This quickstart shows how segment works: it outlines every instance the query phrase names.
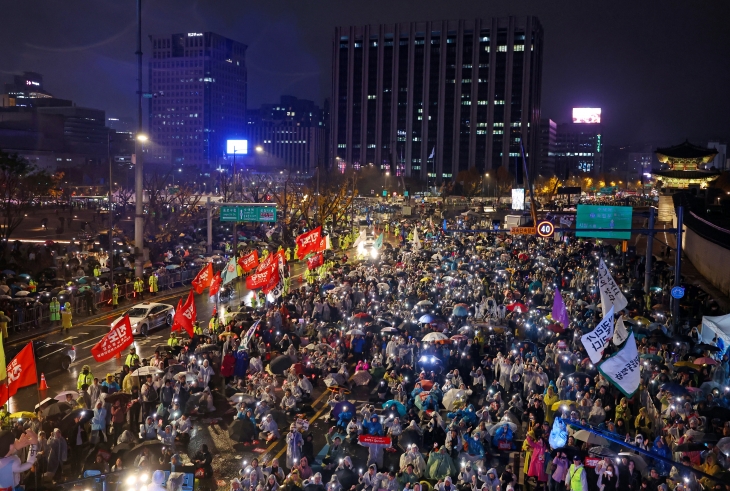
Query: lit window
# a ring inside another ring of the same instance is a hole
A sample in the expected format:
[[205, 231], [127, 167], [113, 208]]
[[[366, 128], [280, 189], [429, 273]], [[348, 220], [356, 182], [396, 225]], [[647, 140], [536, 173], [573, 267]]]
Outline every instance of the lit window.
[[518, 44], [520, 45], [514, 45], [514, 51], [517, 52], [519, 51], [520, 52], [524, 51], [524, 45]]
[[462, 105], [469, 106], [471, 105], [471, 101], [467, 100], [463, 101], [462, 100]]
[[490, 52], [490, 46], [485, 46], [484, 49], [486, 52]]
[[507, 46], [505, 45], [502, 45], [498, 46], [498, 52], [507, 52]]

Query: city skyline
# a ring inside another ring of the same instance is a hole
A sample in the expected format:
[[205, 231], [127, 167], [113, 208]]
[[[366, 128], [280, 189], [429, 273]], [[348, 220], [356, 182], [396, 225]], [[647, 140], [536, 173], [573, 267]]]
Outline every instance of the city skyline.
[[[635, 2], [624, 1], [607, 5], [585, 5], [579, 2], [564, 2], [559, 10], [543, 2], [527, 1], [518, 3], [498, 2], [487, 8], [476, 2], [445, 3], [432, 1], [391, 4], [346, 5], [325, 1], [313, 6], [276, 2], [248, 4], [183, 0], [143, 4], [143, 48], [146, 67], [153, 50], [148, 36], [187, 31], [212, 31], [248, 45], [249, 107], [275, 101], [284, 93], [322, 103], [330, 94], [332, 37], [336, 26], [421, 21], [449, 20], [510, 15], [535, 15], [546, 32], [541, 114], [560, 123], [569, 121], [572, 107], [602, 107], [606, 141], [619, 144], [648, 141], [727, 139], [730, 126], [730, 100], [723, 87], [730, 78], [730, 68], [720, 62], [730, 50], [730, 34], [721, 23], [730, 9], [724, 4], [699, 4], [688, 7], [677, 1], [664, 3], [661, 10]], [[104, 108], [109, 116], [123, 117], [135, 114], [135, 67], [134, 56], [135, 18], [134, 3], [102, 2], [91, 4], [61, 2], [33, 0], [27, 4], [9, 6], [5, 17], [10, 21], [0, 36], [4, 45], [12, 47], [0, 63], [4, 81], [25, 70], [43, 73], [50, 93], [75, 101], [79, 106]], [[32, 19], [25, 14], [30, 10], [39, 12]]]

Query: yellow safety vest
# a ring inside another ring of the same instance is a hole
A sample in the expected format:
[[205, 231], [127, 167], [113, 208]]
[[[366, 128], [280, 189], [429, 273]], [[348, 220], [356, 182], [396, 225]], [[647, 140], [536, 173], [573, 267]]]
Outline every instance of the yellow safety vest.
[[582, 483], [581, 478], [585, 470], [583, 466], [576, 468], [575, 464], [571, 464], [569, 471], [570, 479], [570, 491], [588, 491], [583, 489], [582, 488]]

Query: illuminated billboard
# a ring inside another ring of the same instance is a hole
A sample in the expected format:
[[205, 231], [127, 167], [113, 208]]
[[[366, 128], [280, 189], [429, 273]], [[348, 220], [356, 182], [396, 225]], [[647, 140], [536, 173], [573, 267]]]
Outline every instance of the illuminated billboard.
[[512, 188], [512, 210], [525, 210], [525, 189], [519, 188], [520, 189]]
[[631, 232], [613, 232], [608, 230], [599, 232], [591, 229], [632, 229], [632, 216], [633, 208], [629, 206], [609, 206], [587, 205], [577, 205], [576, 232], [576, 237], [586, 237], [599, 238], [620, 239], [627, 240], [631, 238]]
[[248, 140], [227, 140], [226, 153], [229, 154], [248, 154]]
[[597, 123], [601, 123], [601, 108], [573, 108], [572, 113], [573, 123], [586, 123], [590, 124]]

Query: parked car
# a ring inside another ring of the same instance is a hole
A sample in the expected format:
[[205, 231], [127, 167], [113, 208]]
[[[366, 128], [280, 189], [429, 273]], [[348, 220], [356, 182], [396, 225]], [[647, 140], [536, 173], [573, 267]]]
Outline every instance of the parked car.
[[166, 304], [150, 302], [143, 302], [132, 307], [112, 322], [111, 326], [113, 327], [122, 320], [125, 315], [129, 315], [133, 335], [140, 335], [147, 336], [150, 331], [159, 328], [172, 326], [175, 310], [173, 306]]
[[[41, 340], [37, 340], [33, 342], [33, 348], [38, 372], [49, 373], [59, 369], [64, 370], [68, 370], [71, 364], [76, 358], [76, 351], [74, 346], [63, 342], [58, 342], [48, 343]], [[5, 351], [6, 361], [9, 363], [27, 344], [17, 344], [19, 345], [6, 346]]]

